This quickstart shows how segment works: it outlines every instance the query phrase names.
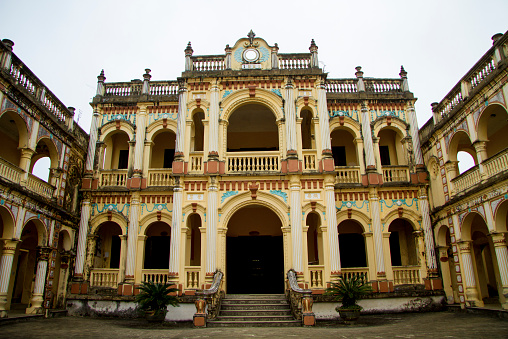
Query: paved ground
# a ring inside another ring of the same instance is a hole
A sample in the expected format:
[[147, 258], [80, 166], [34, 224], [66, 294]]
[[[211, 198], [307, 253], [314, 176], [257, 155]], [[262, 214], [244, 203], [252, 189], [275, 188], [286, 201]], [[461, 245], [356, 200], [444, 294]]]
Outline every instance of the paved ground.
[[146, 323], [144, 319], [116, 319], [65, 317], [49, 319], [41, 319], [4, 325], [0, 325], [0, 337], [5, 338], [101, 338], [314, 338], [318, 339], [329, 338], [483, 338], [508, 338], [508, 320], [504, 320], [480, 315], [446, 312], [407, 314], [395, 314], [362, 316], [357, 324], [352, 326], [343, 325], [338, 322], [320, 322], [316, 328], [217, 328], [195, 329], [188, 325], [166, 323], [162, 325], [151, 325]]

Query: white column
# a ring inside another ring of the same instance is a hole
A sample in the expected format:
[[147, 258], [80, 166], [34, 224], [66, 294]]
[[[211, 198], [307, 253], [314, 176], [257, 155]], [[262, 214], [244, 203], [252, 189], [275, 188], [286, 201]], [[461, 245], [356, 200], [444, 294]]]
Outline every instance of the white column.
[[7, 316], [6, 308], [8, 299], [8, 292], [12, 269], [13, 259], [15, 254], [18, 241], [4, 240], [3, 254], [0, 260], [0, 318]]
[[88, 226], [90, 214], [90, 200], [84, 200], [82, 204], [81, 212], [81, 216], [79, 228], [78, 240], [76, 257], [75, 268], [75, 277], [82, 277], [83, 275], [84, 263], [86, 247], [86, 242], [88, 234], [89, 226]]
[[417, 119], [414, 107], [411, 105], [409, 105], [407, 111], [407, 116], [409, 120], [411, 137], [412, 137], [412, 143], [415, 162], [416, 165], [424, 165], [423, 157], [421, 151], [421, 147], [420, 143], [418, 126]]
[[26, 309], [26, 314], [36, 313], [40, 311], [43, 305], [44, 295], [43, 297], [47, 270], [49, 249], [48, 248], [44, 248], [39, 250], [41, 251], [38, 259], [36, 274], [33, 293], [30, 302], [30, 307]]
[[26, 212], [26, 208], [24, 206], [20, 206], [18, 211], [18, 215], [16, 218], [15, 230], [14, 234], [15, 234], [14, 238], [19, 239], [21, 238], [22, 228], [23, 230], [25, 216]]
[[218, 153], [218, 143], [219, 135], [218, 130], [219, 108], [219, 89], [216, 83], [213, 83], [211, 89], [211, 95], [209, 117], [209, 153], [216, 154]]
[[291, 226], [293, 262], [293, 267], [297, 273], [303, 272], [302, 256], [302, 251], [303, 247], [302, 242], [302, 227], [301, 222], [302, 216], [301, 212], [300, 189], [299, 185], [292, 185], [290, 189], [291, 189], [291, 207], [290, 212], [291, 222]]
[[98, 109], [94, 109], [94, 113], [93, 113], [90, 131], [90, 135], [86, 162], [85, 169], [86, 172], [90, 172], [93, 171], [93, 168], [96, 150], [96, 145], [98, 136], [99, 114], [97, 110]]
[[497, 261], [502, 288], [502, 293], [504, 297], [504, 302], [500, 300], [503, 304], [503, 309], [508, 309], [508, 251], [506, 243], [504, 233], [491, 233], [493, 243], [495, 250]]
[[285, 88], [285, 119], [287, 139], [287, 152], [292, 151], [296, 151], [296, 117], [294, 97], [294, 89], [291, 78], [290, 80], [289, 78]]
[[462, 267], [464, 275], [464, 280], [466, 287], [466, 293], [467, 301], [471, 303], [472, 306], [478, 306], [477, 303], [479, 303], [478, 296], [478, 292], [476, 286], [476, 281], [475, 276], [474, 269], [471, 256], [471, 241], [463, 241], [459, 243], [462, 260]]
[[[376, 164], [374, 154], [371, 126], [370, 125], [369, 113], [366, 105], [362, 103], [361, 112], [361, 117], [362, 133], [364, 142], [364, 146], [366, 157], [366, 168], [375, 168]], [[361, 156], [361, 154], [358, 155]]]
[[125, 280], [130, 282], [134, 281], [136, 250], [138, 232], [139, 200], [139, 194], [133, 194], [131, 198], [130, 208], [129, 215], [129, 223], [127, 235], [127, 257], [125, 275]]
[[139, 111], [137, 115], [136, 124], [136, 132], [134, 157], [134, 173], [142, 173], [143, 167], [143, 158], [144, 148], [146, 129], [146, 115], [147, 106], [142, 106]]
[[326, 90], [325, 86], [324, 81], [319, 84], [317, 89], [318, 93], [318, 108], [319, 120], [321, 139], [321, 147], [322, 147], [321, 151], [327, 150], [331, 151], [330, 129], [329, 126], [329, 116], [327, 107]]
[[341, 269], [340, 258], [340, 250], [339, 246], [337, 225], [336, 210], [336, 206], [334, 192], [334, 188], [333, 184], [327, 184], [325, 187], [326, 217], [327, 218], [328, 230], [329, 249], [330, 267], [332, 274], [339, 273]]
[[187, 111], [187, 90], [185, 84], [181, 83], [179, 91], [179, 103], [178, 110], [177, 127], [175, 153], [184, 153], [185, 137], [185, 123]]
[[173, 215], [171, 231], [170, 259], [169, 266], [169, 274], [173, 275], [177, 275], [180, 273], [180, 269], [179, 265], [180, 261], [180, 242], [181, 234], [182, 210], [182, 201], [183, 195], [181, 186], [174, 189], [173, 202]]
[[208, 217], [206, 235], [206, 274], [215, 272], [217, 265], [216, 261], [217, 245], [217, 222], [218, 218], [217, 199], [217, 192], [218, 188], [215, 186], [210, 186], [208, 193], [208, 209], [207, 207]]
[[370, 196], [371, 213], [373, 233], [376, 257], [376, 263], [378, 276], [382, 276], [386, 274], [384, 260], [383, 237], [380, 216], [380, 211], [379, 198], [376, 193], [372, 194], [372, 192]]
[[[427, 265], [428, 269], [437, 273], [437, 263], [436, 261], [434, 239], [432, 230], [432, 226], [430, 218], [428, 197], [422, 194], [419, 198], [419, 204], [422, 217], [422, 226], [424, 234], [425, 241], [425, 245], [427, 261]], [[422, 187], [422, 191], [426, 190]]]

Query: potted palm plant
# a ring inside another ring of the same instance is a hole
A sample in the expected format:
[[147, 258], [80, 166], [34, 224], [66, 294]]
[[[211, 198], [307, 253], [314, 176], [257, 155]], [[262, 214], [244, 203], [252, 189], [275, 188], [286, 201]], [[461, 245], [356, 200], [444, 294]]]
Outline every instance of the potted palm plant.
[[339, 314], [344, 323], [348, 324], [352, 324], [359, 318], [362, 307], [356, 303], [357, 301], [369, 294], [372, 290], [370, 284], [366, 280], [365, 275], [361, 274], [362, 275], [357, 275], [342, 277], [336, 282], [332, 282], [330, 287], [326, 289], [326, 294], [334, 297], [337, 301], [341, 300], [342, 304], [341, 306], [337, 306], [335, 309]]
[[178, 302], [178, 298], [172, 293], [180, 291], [176, 288], [172, 288], [173, 284], [163, 283], [154, 283], [150, 281], [142, 283], [139, 288], [140, 292], [136, 297], [135, 301], [139, 304], [140, 309], [144, 310], [146, 319], [151, 322], [162, 322], [165, 318], [167, 311], [167, 306], [171, 305], [175, 307], [179, 307]]

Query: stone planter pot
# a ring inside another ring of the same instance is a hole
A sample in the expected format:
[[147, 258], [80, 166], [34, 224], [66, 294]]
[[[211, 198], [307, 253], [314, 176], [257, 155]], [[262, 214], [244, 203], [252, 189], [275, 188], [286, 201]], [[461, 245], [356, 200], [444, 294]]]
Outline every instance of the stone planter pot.
[[157, 323], [162, 323], [164, 320], [167, 312], [159, 312], [157, 315], [155, 311], [145, 311], [145, 318], [148, 322]]
[[361, 310], [359, 309], [345, 309], [337, 308], [337, 312], [338, 311], [341, 318], [345, 324], [353, 324], [357, 321], [360, 316]]

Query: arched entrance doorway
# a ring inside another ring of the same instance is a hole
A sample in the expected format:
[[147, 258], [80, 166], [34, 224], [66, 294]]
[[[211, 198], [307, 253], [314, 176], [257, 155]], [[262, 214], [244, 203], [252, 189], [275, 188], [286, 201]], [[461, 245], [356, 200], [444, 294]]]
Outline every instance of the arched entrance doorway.
[[284, 265], [282, 224], [278, 216], [269, 208], [257, 205], [250, 205], [242, 208], [235, 213], [228, 222], [228, 227], [226, 245], [226, 276], [227, 292], [233, 294], [275, 294], [284, 292]]

